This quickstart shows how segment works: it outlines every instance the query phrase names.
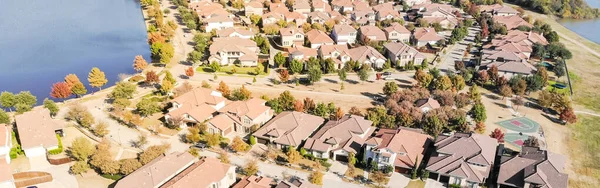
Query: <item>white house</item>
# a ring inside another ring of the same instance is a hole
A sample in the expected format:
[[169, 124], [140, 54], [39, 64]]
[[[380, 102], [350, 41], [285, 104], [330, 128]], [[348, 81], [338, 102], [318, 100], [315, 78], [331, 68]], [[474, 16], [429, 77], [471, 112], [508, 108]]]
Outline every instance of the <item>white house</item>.
[[428, 147], [431, 142], [431, 137], [428, 135], [413, 129], [407, 128], [401, 128], [399, 129], [380, 129], [376, 134], [376, 135], [370, 138], [365, 142], [366, 160], [369, 161], [376, 161], [380, 167], [386, 166], [390, 166], [394, 167], [394, 171], [405, 174], [409, 173], [420, 164]]
[[10, 128], [3, 124], [0, 124], [0, 160], [3, 156], [5, 158], [6, 162], [6, 163], [10, 163], [10, 158], [9, 154], [12, 147], [12, 136]]
[[337, 44], [352, 44], [356, 43], [357, 35], [357, 30], [351, 26], [346, 24], [336, 24], [333, 29], [331, 33], [331, 37], [336, 43]]
[[245, 38], [233, 37], [224, 37], [222, 38], [214, 38], [212, 44], [209, 49], [210, 53], [209, 62], [215, 61], [222, 65], [227, 65], [231, 64], [238, 63], [242, 66], [258, 66], [258, 55], [259, 49], [254, 41]]
[[165, 115], [165, 120], [169, 123], [175, 123], [180, 124], [181, 127], [185, 127], [189, 124], [196, 124], [201, 123], [212, 118], [214, 113], [225, 106], [227, 99], [224, 98], [220, 92], [214, 91], [204, 88], [196, 88], [179, 96], [171, 101], [172, 106]]
[[210, 32], [213, 30], [222, 30], [228, 28], [233, 28], [234, 26], [234, 21], [229, 16], [223, 15], [215, 15], [217, 16], [213, 16], [205, 20], [206, 25], [205, 27], [205, 31]]

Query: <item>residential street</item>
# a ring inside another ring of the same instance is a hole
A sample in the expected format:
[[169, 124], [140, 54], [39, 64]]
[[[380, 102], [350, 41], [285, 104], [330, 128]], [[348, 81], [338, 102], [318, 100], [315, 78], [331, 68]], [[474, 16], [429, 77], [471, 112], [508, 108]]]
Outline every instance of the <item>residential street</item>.
[[[474, 27], [470, 27], [468, 30], [469, 33], [465, 39], [461, 41], [457, 42], [450, 48], [446, 50], [446, 54], [442, 55], [442, 59], [441, 63], [437, 65], [437, 68], [441, 70], [441, 72], [446, 73], [455, 71], [454, 69], [455, 61], [459, 61], [463, 60], [464, 55], [464, 51], [465, 51], [468, 44], [474, 44], [474, 40], [476, 35], [478, 34], [480, 29]], [[468, 57], [472, 56], [470, 53]]]

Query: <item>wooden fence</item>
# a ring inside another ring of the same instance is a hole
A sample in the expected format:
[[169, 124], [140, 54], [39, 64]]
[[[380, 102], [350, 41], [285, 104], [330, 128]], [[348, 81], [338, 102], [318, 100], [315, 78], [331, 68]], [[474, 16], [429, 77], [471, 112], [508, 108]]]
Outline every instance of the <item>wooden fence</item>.
[[40, 183], [50, 182], [53, 180], [52, 175], [46, 172], [37, 172], [34, 171], [30, 172], [22, 172], [13, 174], [13, 178], [15, 179], [15, 186], [18, 187], [26, 187], [31, 185], [42, 184]]

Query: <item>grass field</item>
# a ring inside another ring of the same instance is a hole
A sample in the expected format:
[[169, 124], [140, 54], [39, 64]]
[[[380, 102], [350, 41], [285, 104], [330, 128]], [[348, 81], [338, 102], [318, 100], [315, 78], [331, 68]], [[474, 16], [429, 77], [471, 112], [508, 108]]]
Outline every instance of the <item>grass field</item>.
[[421, 188], [425, 187], [425, 185], [426, 183], [420, 180], [416, 180], [418, 181], [410, 181], [408, 185], [404, 188]]
[[[224, 66], [220, 68], [219, 73], [234, 74], [232, 70], [233, 70], [235, 66], [236, 73], [235, 71], [236, 76], [237, 75], [256, 75], [256, 67], [240, 67], [236, 65], [233, 65], [229, 66]], [[196, 70], [197, 72], [208, 73], [214, 73], [214, 72], [210, 67], [206, 66], [199, 66]], [[264, 75], [267, 74], [263, 71], [260, 71], [260, 75]]]
[[576, 177], [570, 176], [569, 187], [598, 187], [600, 184], [600, 153], [597, 151], [600, 151], [600, 117], [589, 116], [585, 115], [580, 115], [578, 118], [578, 123], [569, 126], [573, 130], [573, 134], [568, 144], [572, 150], [571, 152], [570, 158], [573, 162], [574, 171], [578, 176]]

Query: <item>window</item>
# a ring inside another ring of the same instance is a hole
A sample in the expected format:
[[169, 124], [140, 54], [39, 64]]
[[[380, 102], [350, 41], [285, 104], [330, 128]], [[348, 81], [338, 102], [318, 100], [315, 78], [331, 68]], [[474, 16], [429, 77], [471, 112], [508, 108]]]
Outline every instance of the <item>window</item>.
[[460, 185], [461, 183], [461, 179], [457, 177], [454, 177], [454, 183], [452, 184], [455, 184]]
[[286, 46], [289, 45], [289, 41], [284, 41], [283, 44], [284, 45]]
[[300, 35], [296, 35], [297, 40], [298, 39], [302, 38], [302, 36]]
[[357, 34], [353, 32], [349, 34], [351, 35], [349, 36], [355, 36]]
[[397, 36], [397, 33], [392, 33], [391, 36]]
[[251, 124], [252, 123], [250, 119], [246, 118], [244, 118], [244, 123], [247, 124]]
[[384, 162], [389, 163], [389, 157], [384, 157], [386, 156], [382, 157], [382, 162]]

